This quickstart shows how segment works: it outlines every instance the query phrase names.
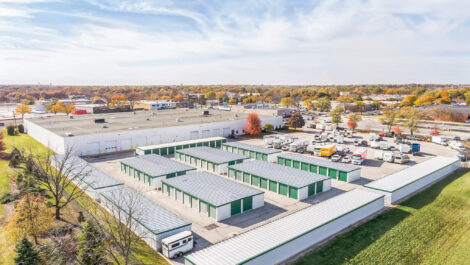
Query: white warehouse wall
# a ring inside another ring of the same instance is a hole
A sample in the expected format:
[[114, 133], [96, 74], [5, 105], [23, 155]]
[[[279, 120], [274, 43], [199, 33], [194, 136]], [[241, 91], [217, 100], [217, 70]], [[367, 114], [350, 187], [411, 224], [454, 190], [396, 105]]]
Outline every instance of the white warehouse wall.
[[25, 119], [24, 121], [25, 131], [31, 136], [39, 142], [48, 147], [55, 152], [59, 154], [65, 153], [65, 147], [64, 138], [38, 125]]
[[347, 182], [352, 182], [356, 180], [360, 179], [361, 170], [359, 169], [348, 173], [348, 177]]
[[327, 191], [331, 189], [331, 179], [327, 179], [323, 181], [323, 192]]
[[253, 196], [253, 206], [252, 204], [253, 209], [259, 208], [264, 206], [264, 193], [261, 194]]
[[228, 218], [231, 217], [231, 205], [230, 203], [216, 208], [216, 221], [220, 221]]

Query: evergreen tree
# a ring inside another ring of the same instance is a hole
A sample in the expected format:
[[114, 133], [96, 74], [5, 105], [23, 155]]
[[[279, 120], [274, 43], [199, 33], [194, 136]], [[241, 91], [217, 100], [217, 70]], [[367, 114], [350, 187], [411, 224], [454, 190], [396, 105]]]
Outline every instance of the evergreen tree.
[[16, 256], [14, 259], [14, 264], [19, 265], [33, 265], [40, 264], [41, 258], [40, 260], [39, 252], [35, 249], [30, 241], [25, 236], [19, 241], [18, 241], [15, 247]]
[[97, 228], [93, 222], [89, 220], [86, 223], [80, 235], [78, 244], [79, 248], [78, 254], [78, 258], [83, 264], [88, 265], [98, 265], [107, 264], [105, 250], [103, 246], [103, 236], [101, 232]]

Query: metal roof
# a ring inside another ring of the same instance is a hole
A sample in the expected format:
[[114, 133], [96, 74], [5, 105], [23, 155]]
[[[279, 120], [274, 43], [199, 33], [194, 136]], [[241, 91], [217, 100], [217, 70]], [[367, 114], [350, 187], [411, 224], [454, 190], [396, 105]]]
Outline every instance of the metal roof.
[[278, 156], [278, 157], [295, 160], [320, 166], [334, 169], [346, 172], [350, 172], [361, 169], [358, 167], [341, 163], [338, 163], [329, 161], [306, 156], [288, 153], [284, 153]]
[[302, 170], [273, 163], [257, 160], [250, 160], [240, 164], [229, 166], [229, 168], [235, 169], [281, 183], [294, 187], [301, 188], [313, 183], [328, 179], [329, 177], [309, 172]]
[[253, 151], [266, 154], [272, 154], [281, 152], [282, 151], [278, 150], [267, 148], [260, 147], [242, 143], [238, 142], [227, 142], [222, 145], [235, 147], [237, 148], [241, 148], [247, 150]]
[[215, 206], [220, 206], [231, 202], [237, 200], [259, 194], [263, 194], [264, 192], [239, 183], [205, 172], [190, 172], [192, 173], [161, 181], [175, 187], [180, 190], [211, 204]]
[[379, 199], [384, 196], [379, 194], [363, 190], [356, 189], [311, 206], [238, 235], [184, 257], [193, 264], [215, 265], [224, 264], [228, 265], [235, 264], [241, 264], [266, 252], [272, 250], [330, 222], [363, 206]]
[[157, 203], [149, 199], [140, 193], [129, 187], [125, 187], [123, 188], [102, 192], [100, 193], [104, 198], [112, 203], [126, 213], [129, 213], [129, 208], [132, 207], [132, 210], [135, 214], [134, 219], [145, 227], [154, 234], [164, 233], [164, 232], [186, 226], [191, 225], [192, 224]]
[[[79, 157], [77, 156], [70, 156], [67, 161], [66, 168], [62, 169], [65, 171], [69, 171], [73, 174], [83, 174], [83, 182], [95, 190], [114, 186], [123, 185], [122, 182], [107, 174], [98, 169]], [[64, 155], [55, 155], [51, 160], [52, 163], [58, 162], [64, 159]]]
[[161, 176], [173, 173], [184, 171], [194, 170], [195, 168], [175, 161], [165, 157], [159, 155], [153, 154], [143, 155], [130, 159], [122, 161], [121, 163], [127, 165], [136, 169], [150, 176], [155, 177]]
[[169, 147], [180, 145], [194, 144], [197, 143], [212, 141], [221, 140], [227, 139], [223, 137], [210, 137], [208, 138], [199, 139], [183, 141], [167, 143], [157, 145], [153, 145], [147, 146], [137, 147], [137, 149], [145, 150], [149, 150], [153, 149]]
[[415, 165], [394, 173], [372, 182], [363, 186], [373, 189], [381, 190], [388, 192], [392, 192], [410, 184], [440, 169], [459, 161], [459, 158], [437, 156]]
[[219, 149], [208, 147], [195, 147], [193, 148], [189, 148], [178, 150], [176, 152], [192, 156], [212, 162], [217, 164], [221, 164], [242, 159], [248, 159], [249, 157], [229, 152], [223, 151]]

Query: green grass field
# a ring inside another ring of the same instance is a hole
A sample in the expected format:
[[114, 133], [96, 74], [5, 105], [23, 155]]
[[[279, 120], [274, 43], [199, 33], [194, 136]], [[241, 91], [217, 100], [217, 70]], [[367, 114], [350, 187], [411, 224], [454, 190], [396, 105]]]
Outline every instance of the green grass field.
[[443, 264], [470, 264], [470, 170], [460, 170], [435, 185], [429, 189], [415, 196], [391, 210], [339, 237], [318, 250], [313, 252], [296, 262], [297, 265], [310, 264]]

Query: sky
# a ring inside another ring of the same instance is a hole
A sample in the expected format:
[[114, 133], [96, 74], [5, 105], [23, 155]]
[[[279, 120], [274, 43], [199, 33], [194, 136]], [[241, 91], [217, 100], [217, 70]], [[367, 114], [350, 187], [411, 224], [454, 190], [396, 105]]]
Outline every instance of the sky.
[[268, 0], [193, 0], [0, 0], [0, 84], [109, 85], [208, 85], [212, 84], [299, 85], [348, 84], [439, 83], [470, 84], [470, 1], [462, 0]]

